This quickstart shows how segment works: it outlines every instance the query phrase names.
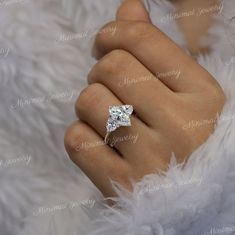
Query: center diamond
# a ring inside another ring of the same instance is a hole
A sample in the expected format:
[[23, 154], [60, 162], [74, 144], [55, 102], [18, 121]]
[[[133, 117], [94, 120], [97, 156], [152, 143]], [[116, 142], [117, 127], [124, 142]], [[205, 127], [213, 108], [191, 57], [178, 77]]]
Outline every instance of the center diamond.
[[110, 115], [106, 126], [107, 130], [107, 132], [111, 132], [122, 126], [131, 126], [131, 123], [130, 116], [133, 112], [133, 106], [129, 105], [125, 105], [121, 106], [110, 106], [109, 109], [109, 113]]

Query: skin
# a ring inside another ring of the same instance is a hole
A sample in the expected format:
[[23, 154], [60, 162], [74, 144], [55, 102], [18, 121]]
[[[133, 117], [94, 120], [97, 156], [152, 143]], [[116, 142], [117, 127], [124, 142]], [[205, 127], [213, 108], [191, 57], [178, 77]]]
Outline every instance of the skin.
[[[215, 121], [195, 127], [190, 125], [190, 121], [216, 120], [217, 116], [221, 111], [225, 102], [225, 97], [221, 88], [214, 78], [203, 68], [183, 51], [156, 27], [152, 25], [147, 12], [139, 0], [127, 0], [122, 4], [117, 13], [116, 21], [106, 24], [96, 38], [95, 45], [98, 62], [91, 70], [88, 76], [88, 86], [81, 93], [76, 103], [76, 112], [79, 119], [69, 127], [65, 135], [65, 147], [71, 159], [78, 165], [105, 196], [115, 196], [110, 180], [114, 180], [130, 191], [132, 190], [130, 179], [138, 181], [147, 174], [162, 172], [167, 170], [173, 152], [179, 163], [186, 162], [190, 154], [206, 141], [214, 129]], [[132, 104], [136, 114], [131, 116], [132, 127], [121, 127], [110, 136], [110, 141], [116, 141], [114, 148], [102, 143], [106, 133], [105, 126], [109, 115], [108, 111], [109, 105]], [[110, 31], [115, 28], [115, 33]]]

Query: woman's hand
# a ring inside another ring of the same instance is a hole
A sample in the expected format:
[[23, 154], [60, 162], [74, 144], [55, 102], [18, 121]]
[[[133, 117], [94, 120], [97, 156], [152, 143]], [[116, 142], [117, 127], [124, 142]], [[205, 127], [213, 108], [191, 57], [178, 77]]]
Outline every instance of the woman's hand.
[[[87, 175], [106, 197], [114, 195], [111, 184], [110, 179], [116, 181], [131, 190], [129, 179], [139, 180], [145, 175], [167, 169], [172, 153], [174, 153], [178, 162], [185, 161], [195, 149], [205, 142], [214, 129], [217, 116], [222, 110], [225, 100], [224, 93], [214, 78], [203, 68], [183, 51], [156, 27], [151, 24], [148, 14], [142, 4], [137, 0], [128, 0], [123, 3], [117, 14], [117, 20], [106, 25], [97, 36], [95, 46], [99, 60], [88, 75], [89, 86], [81, 92], [76, 105], [76, 111], [80, 121], [76, 121], [68, 130], [65, 137], [65, 145], [70, 157]], [[103, 143], [106, 132], [106, 123], [109, 115], [108, 110], [109, 106], [127, 104], [133, 105], [136, 115], [131, 116], [132, 126], [119, 128], [110, 137], [115, 145], [113, 149]], [[197, 121], [198, 125], [192, 125], [192, 121]]]

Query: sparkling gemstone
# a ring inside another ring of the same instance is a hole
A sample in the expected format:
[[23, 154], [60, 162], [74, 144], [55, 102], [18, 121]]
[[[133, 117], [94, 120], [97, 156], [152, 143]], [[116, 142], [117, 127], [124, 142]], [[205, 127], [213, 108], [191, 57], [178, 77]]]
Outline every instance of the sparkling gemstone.
[[122, 108], [126, 114], [131, 115], [133, 112], [133, 106], [129, 105], [126, 105], [122, 106]]
[[110, 118], [109, 118], [106, 126], [107, 132], [111, 132], [117, 129], [119, 126], [116, 121]]
[[124, 126], [131, 126], [131, 123], [130, 116], [133, 112], [133, 106], [129, 105], [125, 105], [121, 106], [110, 106], [109, 108], [109, 112], [110, 116], [107, 123], [106, 127], [108, 132], [111, 132], [115, 130], [119, 127]]
[[110, 106], [109, 111], [111, 117], [116, 120], [123, 114], [123, 112], [121, 108], [121, 106]]

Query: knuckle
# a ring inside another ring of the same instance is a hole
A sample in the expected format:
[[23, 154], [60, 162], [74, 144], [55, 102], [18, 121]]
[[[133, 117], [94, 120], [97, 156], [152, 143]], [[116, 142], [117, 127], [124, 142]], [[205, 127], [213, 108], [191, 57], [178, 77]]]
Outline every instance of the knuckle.
[[112, 21], [108, 23], [103, 26], [99, 31], [96, 36], [96, 44], [101, 44], [106, 40], [107, 36], [112, 36], [116, 33], [117, 27], [117, 22], [113, 21]]
[[97, 104], [101, 98], [102, 96], [102, 91], [104, 88], [103, 84], [95, 83], [90, 85], [81, 92], [76, 102], [75, 108], [78, 115], [81, 111], [87, 110], [87, 107], [91, 107]]
[[80, 134], [84, 132], [81, 131], [82, 125], [83, 124], [78, 123], [74, 123], [76, 124], [73, 124], [66, 130], [64, 138], [64, 142], [65, 148], [70, 155], [69, 155], [72, 160], [72, 158], [73, 154], [70, 153], [79, 152], [79, 147], [81, 144], [84, 138], [85, 137]]
[[131, 38], [129, 39], [133, 41], [134, 42], [138, 42], [150, 38], [152, 38], [155, 33], [156, 28], [152, 28], [154, 27], [149, 24], [150, 23], [142, 22], [133, 22], [127, 27], [126, 28], [126, 34], [127, 38]]
[[126, 59], [130, 59], [130, 54], [124, 50], [120, 49], [116, 49], [112, 51], [108, 54], [107, 55], [107, 60], [112, 61], [116, 64], [122, 64], [124, 63]]
[[209, 103], [214, 106], [218, 107], [218, 109], [222, 109], [226, 101], [226, 97], [224, 92], [220, 86], [220, 85], [216, 83], [217, 84], [214, 84], [211, 88], [209, 94], [210, 92], [210, 101]]
[[117, 50], [114, 50], [109, 53], [97, 64], [99, 72], [104, 74], [111, 75], [115, 74], [115, 75], [121, 71], [125, 70], [128, 63], [125, 62], [131, 61], [129, 53], [125, 51], [120, 49], [115, 49]]

